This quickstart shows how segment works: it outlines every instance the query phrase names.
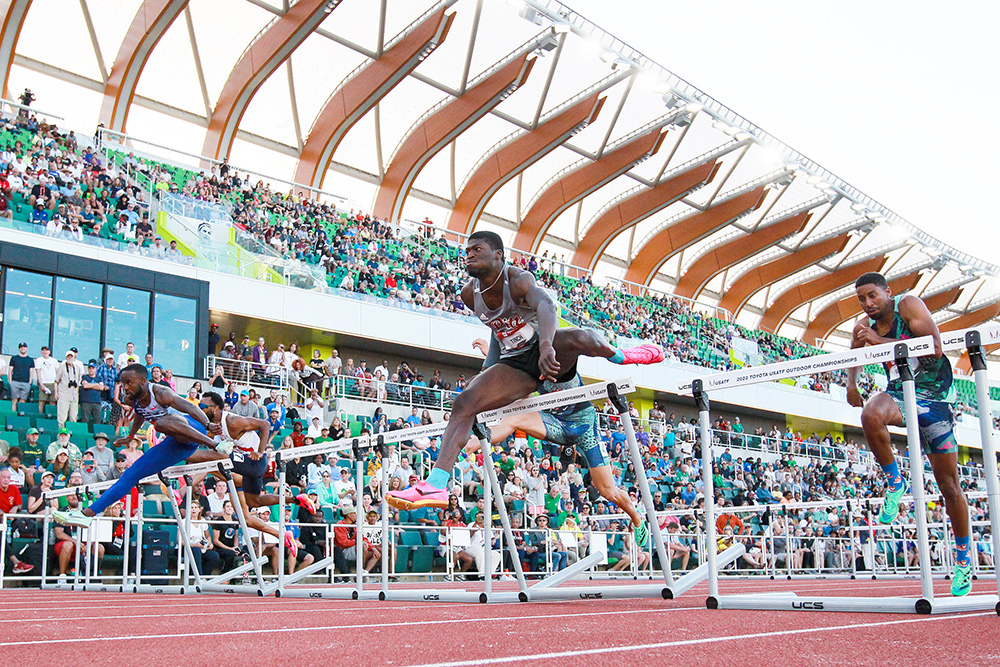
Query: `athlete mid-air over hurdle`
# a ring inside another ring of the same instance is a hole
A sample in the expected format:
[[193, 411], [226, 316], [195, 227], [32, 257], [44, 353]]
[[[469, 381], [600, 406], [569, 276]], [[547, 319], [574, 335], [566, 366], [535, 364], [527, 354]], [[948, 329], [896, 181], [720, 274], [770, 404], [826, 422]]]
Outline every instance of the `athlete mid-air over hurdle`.
[[536, 391], [544, 380], [560, 383], [570, 382], [575, 376], [578, 356], [604, 357], [617, 364], [653, 364], [664, 360], [663, 351], [656, 345], [648, 344], [622, 350], [610, 345], [593, 331], [576, 328], [557, 328], [557, 308], [553, 299], [537, 284], [532, 273], [505, 264], [503, 242], [496, 233], [483, 231], [471, 234], [466, 245], [466, 269], [472, 278], [462, 289], [461, 298], [482, 322], [490, 327], [500, 346], [498, 362], [480, 372], [455, 399], [448, 426], [443, 435], [439, 456], [428, 478], [406, 490], [387, 493], [387, 501], [399, 510], [426, 507], [447, 508], [451, 470], [460, 451], [466, 444], [475, 419], [480, 412], [501, 408]]
[[[549, 409], [532, 412], [523, 412], [503, 417], [498, 425], [493, 426], [490, 432], [492, 445], [501, 443], [516, 430], [520, 430], [533, 437], [561, 445], [575, 446], [587, 462], [593, 482], [601, 496], [626, 513], [630, 518], [637, 546], [644, 547], [649, 537], [648, 528], [633, 505], [627, 492], [615, 485], [608, 451], [600, 435], [598, 413], [590, 401], [585, 400], [580, 402]], [[477, 339], [472, 345], [486, 356], [484, 368], [495, 363], [499, 350], [495, 336], [491, 340], [488, 344], [484, 339]], [[541, 383], [539, 393], [543, 394], [584, 386], [582, 379], [578, 373], [572, 379], [562, 384], [546, 380]], [[480, 450], [480, 440], [473, 435], [464, 450], [470, 454]]]
[[[966, 596], [971, 590], [970, 528], [967, 503], [959, 483], [957, 464], [957, 443], [953, 433], [955, 422], [954, 403], [956, 398], [950, 362], [943, 354], [940, 332], [924, 302], [917, 295], [892, 295], [885, 277], [878, 273], [866, 273], [857, 279], [855, 286], [858, 299], [867, 316], [857, 322], [853, 330], [852, 349], [929, 335], [934, 339], [935, 355], [910, 358], [915, 383], [920, 441], [927, 454], [950, 520], [955, 539], [956, 561], [951, 591], [954, 596]], [[910, 486], [899, 471], [887, 426], [904, 426], [904, 398], [899, 373], [891, 361], [884, 364], [889, 380], [885, 392], [876, 393], [864, 404], [856, 383], [858, 367], [848, 368], [848, 403], [863, 408], [861, 421], [868, 445], [886, 476], [887, 488], [880, 521], [888, 525], [897, 518], [899, 502]]]
[[82, 510], [57, 511], [52, 515], [57, 523], [88, 527], [94, 517], [125, 496], [140, 480], [160, 472], [192, 455], [200, 445], [214, 449], [222, 445], [211, 437], [222, 432], [220, 424], [211, 422], [201, 409], [166, 387], [149, 382], [147, 369], [142, 364], [131, 364], [122, 370], [120, 380], [126, 394], [125, 401], [136, 409], [129, 435], [117, 440], [114, 444], [119, 447], [135, 436], [146, 421], [155, 425], [159, 434], [166, 436], [128, 468], [115, 484], [106, 490], [94, 503]]

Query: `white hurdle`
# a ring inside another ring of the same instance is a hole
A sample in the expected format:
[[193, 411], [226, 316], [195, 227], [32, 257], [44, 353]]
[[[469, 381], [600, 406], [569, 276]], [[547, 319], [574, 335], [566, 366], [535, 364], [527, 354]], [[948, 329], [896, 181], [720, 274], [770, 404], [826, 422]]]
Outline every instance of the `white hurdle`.
[[[996, 595], [971, 595], [959, 598], [934, 598], [923, 480], [923, 454], [920, 442], [914, 379], [910, 359], [935, 353], [933, 337], [918, 338], [781, 362], [765, 366], [713, 374], [679, 383], [679, 392], [693, 394], [699, 412], [703, 459], [703, 477], [706, 516], [706, 535], [709, 551], [709, 596], [706, 603], [709, 609], [793, 610], [935, 614], [996, 609], [1000, 615], [1000, 598]], [[903, 385], [912, 499], [916, 519], [921, 588], [921, 597], [868, 597], [812, 596], [802, 599], [794, 593], [729, 595], [720, 595], [718, 567], [714, 558], [716, 545], [716, 512], [712, 478], [712, 460], [708, 390], [730, 388], [789, 377], [883, 362], [893, 360]], [[975, 371], [994, 551], [1000, 547], [997, 531], [1000, 526], [1000, 492], [998, 488], [996, 455], [992, 438], [992, 424], [982, 340], [1000, 341], [1000, 326], [990, 325], [977, 329], [941, 335], [944, 352], [969, 348]]]
[[[131, 501], [131, 493], [126, 493], [125, 500], [123, 553], [122, 582], [114, 585], [90, 581], [90, 567], [80, 582], [81, 530], [76, 533], [76, 572], [72, 584], [48, 583], [46, 575], [48, 549], [43, 552], [43, 574], [41, 588], [48, 590], [138, 592], [183, 594], [196, 589], [188, 585], [188, 576], [193, 559], [185, 528], [188, 523], [180, 519], [180, 512], [167, 480], [190, 476], [203, 472], [223, 471], [228, 475], [233, 463], [229, 459], [195, 464], [174, 466], [140, 480], [138, 484], [139, 496], [136, 519], [135, 572], [134, 582], [128, 575], [130, 565]], [[142, 512], [143, 486], [159, 483], [167, 486], [174, 518], [178, 525], [178, 537], [181, 547], [185, 550], [184, 573], [181, 585], [151, 585], [142, 583], [142, 545], [144, 518]], [[75, 495], [82, 498], [107, 489], [114, 485], [117, 480], [47, 491], [44, 498], [50, 499]], [[88, 530], [86, 553], [96, 555], [96, 530]], [[43, 530], [47, 536], [51, 520], [51, 508], [46, 508]], [[242, 521], [242, 512], [235, 493], [231, 487], [231, 493], [236, 510]], [[188, 484], [188, 503], [191, 504], [190, 484]], [[107, 520], [102, 517], [95, 517], [95, 522]], [[197, 583], [198, 576], [196, 568], [193, 573]]]
[[[287, 460], [295, 458], [310, 458], [319, 454], [326, 455], [352, 451], [355, 459], [356, 521], [356, 569], [354, 585], [288, 588], [301, 580], [334, 566], [335, 560], [333, 553], [291, 574], [285, 574], [285, 557], [279, 558], [279, 568], [276, 581], [266, 586], [263, 591], [264, 596], [273, 592], [278, 597], [342, 599], [379, 599], [381, 591], [365, 591], [363, 577], [363, 512], [362, 502], [364, 471], [364, 458], [361, 454], [361, 449], [370, 446], [370, 436], [359, 435], [337, 441], [327, 442], [275, 452], [279, 483], [279, 547], [283, 552], [285, 525], [285, 497], [283, 491], [287, 480], [286, 468]], [[383, 540], [387, 539], [387, 506], [383, 493], [382, 509]], [[382, 578], [387, 581], [387, 560], [384, 554]], [[387, 464], [382, 451], [383, 466], [382, 481], [386, 480], [384, 471]], [[333, 524], [327, 524], [327, 531], [333, 530]], [[341, 577], [348, 579], [347, 573], [340, 573]]]

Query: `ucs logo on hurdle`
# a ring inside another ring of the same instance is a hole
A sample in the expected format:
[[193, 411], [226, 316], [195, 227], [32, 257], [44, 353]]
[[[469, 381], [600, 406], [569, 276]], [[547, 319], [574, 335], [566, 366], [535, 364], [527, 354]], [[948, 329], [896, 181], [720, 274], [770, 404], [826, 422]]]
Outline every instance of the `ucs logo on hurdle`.
[[794, 601], [791, 603], [793, 609], [810, 610], [824, 610], [824, 603], [821, 601]]

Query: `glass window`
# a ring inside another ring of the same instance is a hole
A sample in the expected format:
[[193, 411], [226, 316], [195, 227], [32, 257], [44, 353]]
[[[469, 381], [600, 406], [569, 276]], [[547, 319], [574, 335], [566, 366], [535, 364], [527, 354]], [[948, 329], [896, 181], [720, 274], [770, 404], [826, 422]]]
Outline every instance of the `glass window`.
[[149, 347], [149, 331], [150, 293], [145, 291], [110, 285], [107, 288], [107, 296], [104, 347], [112, 349], [116, 356], [126, 351], [126, 344], [130, 342], [134, 343], [136, 353], [141, 361]]
[[4, 309], [2, 351], [6, 354], [17, 354], [17, 347], [20, 342], [27, 343], [29, 356], [39, 356], [41, 345], [49, 345], [52, 299], [52, 277], [45, 275], [14, 269], [7, 269]]
[[95, 283], [57, 276], [55, 284], [55, 299], [53, 337], [54, 356], [60, 360], [71, 347], [78, 348], [78, 360], [85, 364], [89, 358], [98, 358], [100, 350], [101, 320], [103, 308], [103, 284]]
[[174, 374], [190, 377], [194, 375], [197, 306], [195, 300], [181, 297], [159, 294], [154, 295], [154, 322], [153, 345], [154, 362], [166, 368], [172, 369]]

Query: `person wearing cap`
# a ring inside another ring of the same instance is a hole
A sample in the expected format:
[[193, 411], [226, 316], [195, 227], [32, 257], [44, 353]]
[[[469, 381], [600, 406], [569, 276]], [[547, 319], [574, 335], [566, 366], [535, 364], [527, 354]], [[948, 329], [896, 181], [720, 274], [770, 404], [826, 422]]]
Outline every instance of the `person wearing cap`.
[[77, 422], [79, 411], [79, 394], [80, 382], [83, 378], [84, 373], [76, 358], [76, 354], [72, 349], [66, 352], [65, 361], [59, 365], [56, 373], [55, 394], [57, 409], [57, 419], [61, 429], [67, 421]]
[[70, 464], [68, 451], [65, 448], [56, 450], [55, 458], [47, 468], [50, 471], [56, 476], [52, 487], [58, 489], [66, 488], [69, 479], [74, 471], [74, 467]]
[[[21, 401], [27, 401], [29, 398], [32, 380], [37, 378], [36, 360], [27, 355], [28, 348], [26, 343], [22, 342], [18, 344], [18, 355], [12, 355], [8, 363], [7, 370], [8, 381], [12, 403], [12, 408], [16, 412]], [[42, 388], [39, 384], [39, 391], [41, 396]]]
[[46, 447], [39, 442], [40, 431], [36, 428], [29, 428], [26, 433], [25, 442], [21, 448], [22, 454], [22, 459], [26, 466], [36, 467], [40, 469], [42, 465], [47, 464], [46, 453]]
[[[343, 518], [334, 525], [334, 561], [337, 572], [345, 575], [351, 573], [350, 564], [356, 561], [357, 532], [356, 528], [357, 514], [354, 505], [345, 505], [340, 508]], [[369, 550], [367, 545], [363, 543], [363, 548], [361, 560], [363, 564], [369, 557]]]
[[257, 418], [258, 416], [258, 409], [256, 405], [250, 401], [250, 395], [249, 390], [244, 389], [239, 392], [239, 400], [236, 404], [232, 406], [231, 412], [239, 416]]
[[267, 421], [272, 431], [275, 432], [281, 430], [282, 426], [282, 422], [280, 418], [280, 413], [278, 407], [272, 404], [268, 412], [268, 417]]
[[344, 467], [339, 470], [339, 478], [334, 483], [337, 500], [339, 505], [353, 504], [357, 502], [357, 493], [355, 485], [355, 480], [351, 478], [352, 469]]
[[101, 399], [102, 391], [107, 388], [97, 377], [97, 363], [96, 359], [90, 359], [87, 366], [87, 371], [80, 381], [79, 400], [81, 420], [89, 425], [100, 422], [101, 416]]
[[89, 527], [94, 516], [125, 496], [141, 479], [157, 473], [191, 456], [200, 445], [216, 450], [222, 445], [210, 436], [221, 434], [222, 429], [218, 424], [212, 423], [201, 409], [167, 388], [150, 382], [148, 371], [138, 363], [125, 367], [120, 376], [120, 383], [124, 391], [126, 404], [135, 409], [130, 433], [116, 441], [116, 445], [124, 444], [133, 438], [147, 421], [153, 424], [163, 439], [133, 463], [122, 477], [92, 504], [83, 510], [61, 511], [54, 513], [53, 518], [60, 523]]
[[129, 466], [128, 457], [123, 453], [118, 453], [114, 455], [114, 462], [108, 474], [107, 478], [110, 480], [117, 480], [122, 476]]
[[44, 413], [45, 403], [56, 403], [56, 376], [60, 363], [51, 356], [51, 350], [44, 344], [41, 348], [41, 356], [35, 359], [35, 370], [38, 387], [39, 412]]
[[106, 481], [107, 479], [107, 473], [99, 468], [96, 464], [93, 449], [88, 449], [83, 454], [79, 471], [82, 477], [82, 484], [86, 485]]
[[307, 430], [307, 436], [312, 437], [315, 439], [322, 436], [323, 427], [319, 416], [313, 416]]
[[210, 355], [217, 355], [218, 351], [218, 347], [220, 340], [220, 336], [218, 332], [218, 323], [211, 323], [209, 328], [208, 341], [208, 350]]
[[126, 343], [126, 350], [119, 355], [117, 361], [117, 366], [118, 370], [124, 369], [127, 365], [138, 362], [138, 356], [135, 352], [135, 346], [133, 342], [130, 341]]
[[99, 432], [93, 436], [94, 444], [89, 450], [93, 455], [95, 464], [106, 476], [110, 475], [111, 471], [114, 466], [115, 454], [114, 450], [108, 447], [109, 437], [107, 434]]
[[79, 464], [82, 458], [82, 453], [78, 446], [71, 442], [71, 435], [69, 430], [63, 428], [58, 431], [56, 439], [48, 447], [46, 451], [46, 462], [51, 463], [55, 460], [58, 453], [62, 450], [66, 450], [69, 457], [69, 463], [74, 469], [79, 467]]

